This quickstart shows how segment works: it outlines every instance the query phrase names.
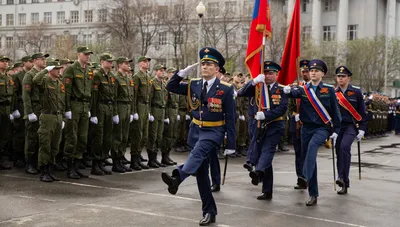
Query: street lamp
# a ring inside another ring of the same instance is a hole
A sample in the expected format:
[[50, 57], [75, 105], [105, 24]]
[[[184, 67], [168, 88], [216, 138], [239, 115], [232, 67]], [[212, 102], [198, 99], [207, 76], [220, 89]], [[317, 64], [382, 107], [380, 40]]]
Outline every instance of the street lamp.
[[[196, 8], [196, 11], [199, 17], [199, 22], [198, 39], [198, 52], [202, 47], [202, 39], [201, 41], [202, 33], [201, 35], [202, 27], [202, 19], [204, 14], [206, 10], [206, 8], [202, 2], [200, 1]], [[197, 76], [199, 79], [200, 75], [200, 66], [199, 64], [197, 71]], [[200, 62], [200, 57], [198, 53], [198, 62]]]

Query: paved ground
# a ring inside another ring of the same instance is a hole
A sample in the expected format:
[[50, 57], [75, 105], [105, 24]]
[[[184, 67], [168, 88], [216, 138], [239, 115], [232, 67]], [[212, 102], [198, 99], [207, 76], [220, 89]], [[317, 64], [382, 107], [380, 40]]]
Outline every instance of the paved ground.
[[[230, 160], [226, 182], [221, 192], [215, 194], [218, 208], [217, 226], [235, 227], [256, 226], [264, 227], [269, 226], [283, 227], [300, 226], [380, 226], [391, 227], [400, 226], [400, 137], [391, 136], [362, 142], [362, 181], [358, 180], [357, 156], [353, 155], [354, 162], [351, 172], [351, 187], [348, 195], [338, 196], [333, 189], [332, 162], [330, 149], [320, 148], [318, 163], [320, 198], [316, 207], [306, 207], [307, 192], [292, 189], [296, 180], [294, 170], [294, 151], [276, 154], [274, 161], [275, 180], [273, 201], [256, 201], [256, 196], [260, 194], [261, 187], [252, 186], [247, 171], [242, 168], [243, 158]], [[143, 171], [102, 177], [91, 176], [91, 178], [73, 181], [65, 177], [65, 173], [58, 173], [62, 178], [61, 182], [48, 184], [39, 182], [38, 177], [24, 174], [22, 170], [0, 171], [0, 226], [27, 226], [31, 227], [72, 226], [98, 227], [103, 226], [134, 227], [179, 226], [196, 226], [201, 216], [201, 205], [194, 177], [190, 178], [182, 184], [176, 196], [169, 195], [160, 177], [161, 171], [171, 171], [172, 167], [163, 169]], [[185, 159], [186, 155], [174, 153], [172, 157], [182, 163]], [[356, 154], [356, 142], [353, 148], [353, 154]]]

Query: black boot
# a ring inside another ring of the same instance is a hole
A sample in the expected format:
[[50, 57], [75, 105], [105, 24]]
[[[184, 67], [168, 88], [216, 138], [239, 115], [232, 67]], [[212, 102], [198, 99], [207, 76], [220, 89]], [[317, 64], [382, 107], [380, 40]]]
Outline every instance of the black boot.
[[156, 156], [153, 155], [157, 153], [154, 152], [149, 150], [147, 151], [148, 153], [149, 160], [148, 162], [148, 166], [151, 168], [159, 168], [159, 166], [155, 161]]
[[76, 173], [77, 174], [81, 177], [79, 178], [88, 178], [89, 176], [81, 172], [79, 168], [81, 163], [82, 163], [80, 159], [75, 159], [73, 163], [74, 163], [74, 170]]
[[140, 156], [139, 159], [140, 157], [140, 162], [147, 162], [149, 160], [145, 159], [141, 154]]
[[48, 175], [53, 181], [60, 181], [60, 178], [56, 177], [53, 173], [53, 164], [49, 164], [46, 166]]
[[129, 167], [128, 167], [124, 164], [123, 163], [124, 157], [120, 157], [119, 159], [119, 163], [118, 163], [125, 171], [126, 172], [132, 172], [133, 170]]
[[70, 158], [68, 161], [67, 159], [67, 177], [73, 179], [80, 179], [80, 177], [75, 171], [73, 166], [73, 162]]
[[142, 170], [142, 167], [138, 164], [140, 163], [139, 159], [140, 158], [136, 155], [131, 154], [131, 161], [130, 168], [134, 170], [138, 171]]
[[174, 163], [170, 161], [169, 157], [167, 156], [169, 156], [169, 152], [168, 151], [164, 151], [163, 153], [162, 151], [162, 156], [161, 163], [166, 165], [169, 166], [174, 165]]
[[34, 167], [32, 161], [32, 157], [28, 157], [26, 161], [26, 163], [25, 172], [29, 174], [38, 174], [38, 172]]
[[118, 158], [114, 158], [113, 160], [113, 164], [112, 171], [114, 172], [121, 173], [125, 173], [125, 171], [119, 163], [119, 162]]
[[157, 160], [157, 152], [154, 152], [153, 156], [154, 154], [154, 160], [156, 164], [160, 167], [167, 167], [165, 166], [167, 165], [163, 164]]
[[0, 160], [0, 170], [10, 170], [11, 168], [12, 167], [8, 165], [2, 160]]
[[281, 141], [278, 146], [278, 149], [283, 152], [289, 151], [289, 149], [285, 146], [284, 141], [281, 140]]
[[106, 175], [112, 175], [112, 172], [109, 170], [105, 168], [105, 162], [104, 162], [106, 159], [102, 160], [101, 159], [98, 163], [98, 165], [101, 171], [102, 170], [105, 174]]
[[127, 160], [125, 156], [122, 156], [121, 159], [121, 163], [124, 164], [131, 164], [131, 161]]
[[113, 166], [113, 163], [109, 162], [108, 159], [104, 159], [106, 160], [103, 160], [103, 163], [107, 166]]
[[53, 182], [52, 178], [48, 175], [47, 168], [46, 166], [40, 166], [40, 170], [41, 174], [40, 177], [40, 181], [45, 182]]
[[92, 162], [92, 166], [91, 173], [92, 175], [103, 176], [106, 174], [99, 168], [99, 161], [97, 160], [93, 160]]

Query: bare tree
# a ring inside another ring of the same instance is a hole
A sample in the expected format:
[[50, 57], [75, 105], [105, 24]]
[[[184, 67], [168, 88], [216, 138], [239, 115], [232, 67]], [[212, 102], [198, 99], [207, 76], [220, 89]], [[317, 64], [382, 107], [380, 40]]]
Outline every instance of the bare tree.
[[42, 22], [41, 23], [33, 24], [26, 27], [26, 32], [24, 32], [20, 38], [21, 38], [20, 42], [22, 42], [24, 52], [27, 55], [33, 52], [42, 52], [44, 49], [44, 37], [46, 32], [49, 28], [49, 25]]

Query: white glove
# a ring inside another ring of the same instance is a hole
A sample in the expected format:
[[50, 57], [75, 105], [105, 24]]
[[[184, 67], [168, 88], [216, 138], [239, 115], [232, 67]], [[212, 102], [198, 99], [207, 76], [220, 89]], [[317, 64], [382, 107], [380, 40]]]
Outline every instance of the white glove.
[[230, 149], [225, 149], [224, 152], [224, 156], [230, 155], [236, 152], [234, 151], [236, 150]]
[[29, 122], [36, 122], [38, 120], [37, 116], [33, 113], [29, 114], [28, 113], [28, 118]]
[[359, 132], [357, 136], [357, 140], [360, 141], [361, 141], [365, 134], [366, 133], [362, 130], [359, 130]]
[[368, 98], [369, 100], [373, 100], [373, 95], [371, 94]]
[[133, 119], [137, 121], [138, 119], [139, 121], [139, 117], [138, 113], [136, 113], [133, 115]]
[[49, 72], [53, 70], [55, 67], [56, 66], [47, 66], [45, 69]]
[[291, 90], [290, 86], [285, 86], [283, 89], [283, 90], [285, 94], [289, 94], [291, 91]]
[[330, 137], [330, 139], [334, 140], [333, 141], [333, 144], [331, 145], [335, 146], [336, 144], [336, 142], [338, 135], [337, 133], [333, 133]]
[[63, 121], [62, 121], [62, 128], [63, 130], [65, 126], [65, 122]]
[[237, 91], [234, 90], [234, 97], [237, 97]]
[[114, 124], [118, 124], [119, 122], [119, 115], [115, 115], [114, 117], [113, 115], [113, 120]]
[[72, 113], [73, 112], [69, 111], [65, 113], [65, 118], [69, 120], [72, 119]]
[[98, 124], [98, 118], [96, 117], [91, 117], [90, 119], [90, 123], [91, 122], [94, 124]]
[[134, 120], [134, 116], [132, 115], [130, 115], [130, 123]]
[[177, 115], [177, 121], [180, 121], [180, 115]]
[[164, 118], [164, 123], [169, 124], [170, 122], [169, 118], [165, 119]]
[[256, 113], [256, 118], [255, 116], [256, 120], [265, 120], [265, 116], [264, 112], [261, 111]]
[[10, 120], [13, 121], [14, 119], [14, 117], [11, 113], [10, 115]]
[[244, 121], [245, 121], [245, 116], [244, 115], [240, 115], [239, 118], [239, 120]]
[[196, 69], [199, 64], [198, 61], [197, 63], [187, 66], [185, 69], [181, 70], [178, 72], [178, 76], [182, 77], [180, 78], [184, 78], [186, 77]]
[[300, 117], [299, 114], [296, 114], [295, 116], [295, 120], [296, 122], [300, 121]]
[[12, 114], [14, 118], [20, 118], [21, 116], [19, 111], [17, 110], [15, 110]]
[[191, 120], [191, 117], [188, 115], [184, 116], [186, 117], [186, 120]]
[[150, 115], [149, 113], [149, 121], [152, 122], [155, 120], [153, 115]]
[[265, 75], [264, 74], [260, 74], [255, 78], [253, 80], [253, 85], [255, 85], [259, 83], [261, 83], [265, 81]]
[[88, 112], [88, 116], [90, 119], [91, 115], [91, 112], [89, 110]]

